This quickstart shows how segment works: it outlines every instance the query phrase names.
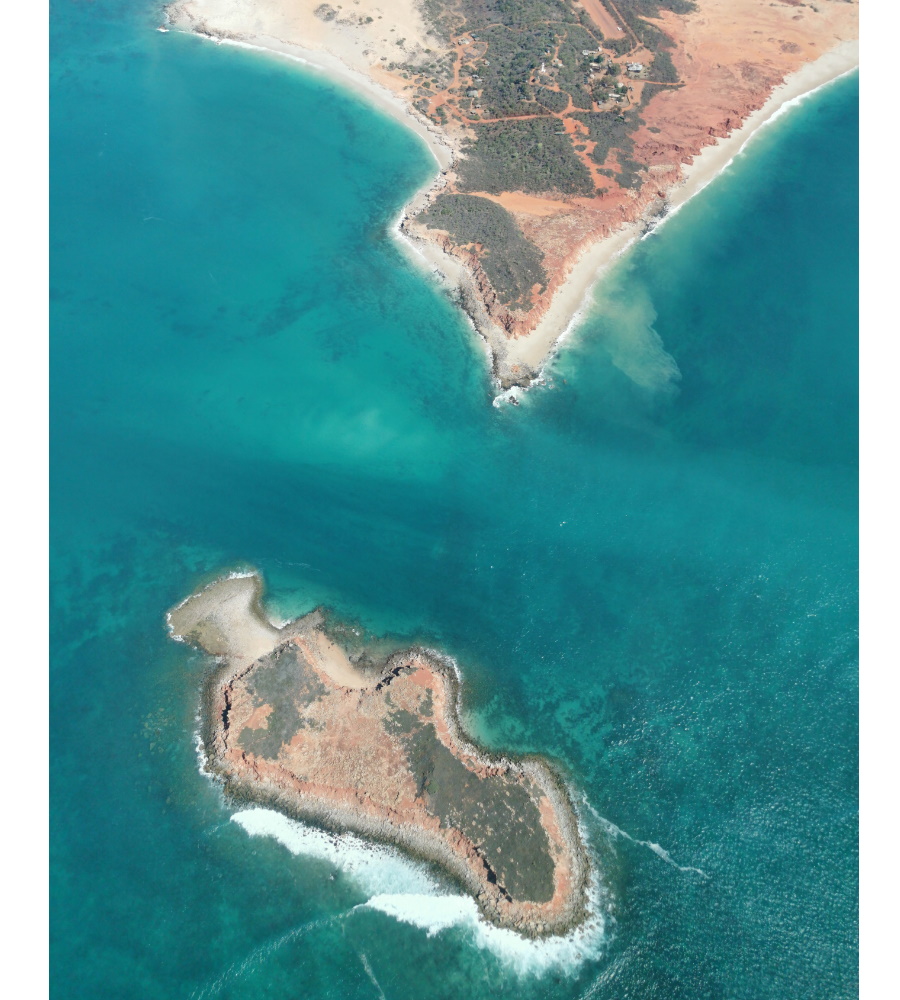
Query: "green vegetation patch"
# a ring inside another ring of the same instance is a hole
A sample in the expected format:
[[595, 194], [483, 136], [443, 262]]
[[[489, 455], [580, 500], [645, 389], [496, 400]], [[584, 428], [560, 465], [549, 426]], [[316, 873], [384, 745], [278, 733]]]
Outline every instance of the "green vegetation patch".
[[679, 78], [677, 70], [668, 51], [662, 49], [656, 53], [648, 69], [648, 75], [652, 81], [664, 83], [674, 83], [678, 82]]
[[[679, 88], [669, 87], [661, 84], [647, 83], [643, 87], [640, 107], [646, 107], [650, 100], [659, 93]], [[654, 132], [659, 133], [659, 128]], [[654, 131], [652, 127], [649, 131]]]
[[638, 176], [641, 166], [630, 157], [634, 147], [631, 135], [643, 123], [636, 109], [623, 112], [612, 110], [611, 111], [584, 113], [575, 116], [588, 127], [590, 137], [596, 144], [591, 156], [599, 166], [604, 164], [611, 150], [615, 150], [620, 167], [619, 174], [612, 174], [623, 187], [636, 187], [640, 181]]
[[658, 18], [662, 10], [668, 10], [676, 14], [688, 14], [696, 9], [696, 4], [690, 0], [615, 0], [617, 6], [627, 21], [629, 16]]
[[597, 60], [602, 37], [599, 32], [594, 33], [576, 25], [567, 24], [557, 33], [558, 47], [558, 63], [552, 65], [559, 88], [571, 96], [573, 105], [577, 108], [591, 110], [593, 99], [586, 87], [591, 63]]
[[421, 726], [404, 739], [408, 758], [417, 786], [417, 794], [425, 799], [428, 809], [439, 818], [444, 827], [456, 827], [478, 845], [501, 885], [514, 898], [544, 903], [552, 899], [554, 866], [546, 833], [541, 823], [537, 805], [526, 787], [513, 779], [504, 777], [480, 778], [472, 772], [440, 742], [432, 724]]
[[558, 119], [548, 118], [475, 125], [477, 139], [467, 147], [467, 158], [460, 165], [460, 182], [463, 190], [496, 193], [507, 191], [520, 191], [537, 194], [552, 192], [574, 195], [593, 195], [594, 187], [590, 173], [574, 152], [570, 138], [563, 132]]
[[475, 70], [479, 80], [473, 81], [472, 86], [481, 89], [483, 105], [490, 117], [502, 117], [519, 114], [533, 114], [541, 110], [533, 103], [534, 92], [529, 82], [532, 72], [540, 66], [544, 53], [554, 45], [555, 32], [546, 26], [522, 32], [515, 32], [501, 26], [485, 29], [478, 38], [488, 43], [488, 57], [486, 61], [479, 61]]
[[455, 19], [452, 13], [448, 11], [445, 0], [422, 0], [422, 11], [429, 26], [433, 30], [436, 37], [445, 44], [449, 42], [455, 26]]
[[576, 21], [574, 6], [567, 0], [458, 0], [458, 8], [466, 19], [466, 25], [469, 30], [482, 36], [484, 30], [488, 25], [499, 24], [518, 30], [538, 27], [546, 22]]
[[[493, 23], [477, 34], [478, 45], [487, 44], [487, 57], [462, 68], [466, 79], [472, 79], [472, 86], [481, 90], [481, 98], [488, 117], [503, 117], [540, 113], [541, 106], [557, 112], [566, 109], [570, 93], [576, 107], [591, 109], [591, 98], [584, 86], [592, 58], [599, 48], [603, 36], [574, 23], [570, 12], [566, 23], [543, 20], [520, 27], [509, 27], [513, 19], [507, 16], [506, 23]], [[533, 87], [530, 80], [543, 64], [549, 71], [549, 75], [541, 78], [542, 85], [554, 79], [560, 91], [554, 98], [548, 98], [544, 86]]]
[[555, 91], [545, 87], [538, 87], [535, 93], [535, 98], [538, 104], [552, 112], [562, 112], [569, 106], [569, 95], [564, 92]]
[[384, 730], [391, 735], [409, 735], [418, 727], [420, 719], [417, 716], [403, 708], [397, 708], [386, 716], [382, 723]]
[[634, 47], [634, 43], [630, 36], [626, 34], [625, 36], [614, 39], [608, 39], [603, 42], [603, 48], [617, 56], [621, 56], [631, 51]]
[[243, 728], [238, 740], [243, 750], [267, 759], [275, 759], [282, 745], [288, 742], [305, 723], [300, 710], [326, 693], [326, 688], [305, 663], [295, 646], [289, 644], [262, 658], [247, 677], [246, 685], [255, 706], [268, 705], [272, 708], [265, 727], [257, 729]]
[[428, 228], [446, 230], [458, 245], [477, 243], [485, 248], [479, 256], [481, 266], [501, 300], [512, 307], [528, 308], [531, 289], [536, 283], [543, 288], [548, 280], [542, 264], [543, 258], [541, 251], [525, 238], [509, 212], [488, 199], [468, 195], [446, 194], [438, 197], [421, 218]]
[[570, 93], [572, 100], [573, 107], [582, 110], [592, 110], [594, 99], [592, 93], [579, 84], [570, 88]]
[[[616, 6], [622, 17], [637, 37], [647, 48], [656, 53], [660, 50], [674, 47], [674, 41], [656, 26], [643, 18], [658, 18], [662, 10], [669, 10], [676, 14], [688, 14], [697, 8], [691, 0], [616, 0]], [[625, 39], [606, 43], [606, 47], [610, 48], [621, 54], [629, 50], [618, 45]]]

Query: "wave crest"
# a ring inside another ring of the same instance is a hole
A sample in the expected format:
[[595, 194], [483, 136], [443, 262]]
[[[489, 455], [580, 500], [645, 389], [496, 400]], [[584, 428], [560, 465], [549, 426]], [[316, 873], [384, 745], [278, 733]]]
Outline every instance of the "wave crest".
[[593, 886], [590, 898], [590, 914], [586, 922], [568, 935], [532, 940], [511, 930], [496, 927], [485, 920], [471, 897], [451, 891], [424, 867], [392, 847], [370, 843], [352, 834], [331, 834], [290, 819], [272, 810], [255, 807], [236, 812], [231, 818], [251, 836], [274, 837], [294, 855], [314, 858], [330, 863], [352, 878], [369, 897], [350, 912], [376, 911], [398, 921], [425, 930], [427, 938], [455, 930], [477, 947], [489, 950], [504, 964], [521, 974], [538, 974], [552, 969], [574, 975], [583, 963], [601, 957], [606, 943], [605, 924], [599, 905], [599, 890]]

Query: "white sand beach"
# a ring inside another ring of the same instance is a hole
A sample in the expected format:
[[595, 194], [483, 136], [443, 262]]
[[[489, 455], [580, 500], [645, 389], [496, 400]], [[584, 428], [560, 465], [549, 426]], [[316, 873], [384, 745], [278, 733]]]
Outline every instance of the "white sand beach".
[[[741, 128], [705, 147], [692, 163], [683, 168], [684, 180], [669, 192], [667, 213], [657, 225], [662, 224], [724, 171], [758, 131], [800, 100], [857, 68], [859, 62], [858, 41], [845, 41], [790, 76], [774, 91], [765, 105], [746, 119]], [[529, 335], [511, 340], [504, 338], [507, 362], [539, 369], [553, 352], [562, 337], [573, 329], [589, 309], [595, 287], [614, 262], [647, 231], [644, 222], [630, 223], [584, 252], [555, 296], [548, 310], [535, 330]]]

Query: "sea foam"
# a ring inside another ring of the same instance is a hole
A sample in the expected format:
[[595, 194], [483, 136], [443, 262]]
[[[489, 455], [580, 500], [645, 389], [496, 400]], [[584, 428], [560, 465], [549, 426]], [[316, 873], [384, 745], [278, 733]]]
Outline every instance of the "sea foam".
[[498, 928], [484, 920], [471, 897], [451, 891], [426, 869], [394, 848], [370, 843], [352, 834], [335, 835], [307, 826], [268, 809], [254, 807], [236, 812], [231, 818], [251, 836], [269, 836], [279, 840], [293, 855], [315, 858], [332, 864], [354, 880], [369, 899], [355, 907], [355, 911], [372, 910], [424, 931], [427, 939], [454, 929], [477, 947], [489, 950], [506, 965], [523, 974], [539, 974], [550, 969], [574, 974], [583, 963], [601, 956], [606, 941], [604, 919], [600, 910], [597, 886], [592, 887], [590, 914], [587, 920], [569, 935], [532, 940], [508, 929]]
[[496, 927], [481, 916], [473, 899], [467, 896], [451, 894], [440, 895], [391, 893], [373, 896], [361, 908], [375, 909], [397, 920], [424, 929], [428, 938], [451, 928], [458, 928], [476, 946], [491, 952], [506, 965], [523, 974], [538, 974], [551, 970], [574, 974], [585, 961], [598, 959], [602, 955], [606, 941], [603, 919], [595, 905], [588, 920], [571, 934], [534, 940], [523, 936], [510, 929]]
[[393, 848], [370, 843], [350, 833], [332, 834], [292, 820], [273, 810], [256, 807], [238, 811], [230, 818], [252, 836], [269, 836], [275, 838], [296, 856], [300, 855], [329, 863], [354, 879], [363, 891], [373, 896], [394, 891], [416, 894], [435, 894], [441, 891], [437, 881], [423, 868], [408, 860]]
[[638, 846], [646, 847], [668, 864], [682, 872], [698, 874], [705, 880], [711, 877], [703, 870], [693, 866], [684, 866], [677, 863], [666, 849], [657, 843], [647, 840], [639, 840], [603, 816], [582, 796], [582, 803], [607, 834], [613, 838], [623, 838]]

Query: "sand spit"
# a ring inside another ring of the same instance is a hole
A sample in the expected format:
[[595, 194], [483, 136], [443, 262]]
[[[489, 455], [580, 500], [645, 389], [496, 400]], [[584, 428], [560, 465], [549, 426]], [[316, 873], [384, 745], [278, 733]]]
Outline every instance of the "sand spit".
[[434, 650], [416, 647], [381, 656], [317, 610], [277, 629], [266, 618], [261, 604], [262, 584], [258, 576], [222, 579], [188, 598], [167, 615], [171, 634], [219, 658], [206, 683], [201, 731], [207, 770], [223, 780], [226, 794], [237, 801], [261, 805], [336, 832], [349, 832], [399, 847], [418, 858], [438, 865], [474, 898], [481, 914], [492, 923], [535, 939], [565, 934], [588, 919], [592, 871], [568, 788], [550, 765], [539, 757], [516, 759], [488, 753], [468, 739], [460, 724], [460, 676], [455, 663]]
[[[416, 217], [442, 192], [457, 190], [456, 167], [472, 128], [452, 117], [441, 127], [412, 106], [408, 83], [393, 64], [422, 65], [454, 48], [432, 30], [416, 0], [360, 0], [347, 8], [306, 0], [182, 0], [166, 8], [170, 26], [226, 44], [258, 50], [297, 61], [352, 89], [417, 133], [435, 156], [439, 170], [408, 202], [391, 228], [414, 261], [434, 275], [468, 316], [486, 348], [495, 384], [500, 391], [532, 385], [563, 337], [575, 327], [590, 304], [592, 287], [629, 247], [718, 176], [757, 131], [786, 106], [858, 65], [857, 4], [828, 1], [800, 12], [796, 5], [760, 4], [754, 0], [698, 0], [696, 10], [684, 16], [662, 11], [657, 23], [675, 40], [674, 61], [682, 84], [652, 96], [639, 110], [644, 124], [633, 134], [635, 159], [642, 171], [639, 187], [625, 190], [617, 181], [600, 179], [606, 187], [593, 198], [528, 195], [511, 191], [494, 197], [510, 211], [525, 235], [542, 251], [550, 282], [525, 314], [511, 311], [499, 301], [475, 254], [454, 244], [448, 234], [426, 228]], [[591, 2], [586, 8], [610, 38], [609, 16], [602, 4]]]
[[280, 631], [265, 617], [260, 604], [262, 585], [258, 575], [231, 575], [217, 581], [191, 596], [168, 613], [167, 622], [173, 637], [200, 647], [212, 655], [225, 658], [232, 663], [246, 665], [272, 651], [280, 639]]

